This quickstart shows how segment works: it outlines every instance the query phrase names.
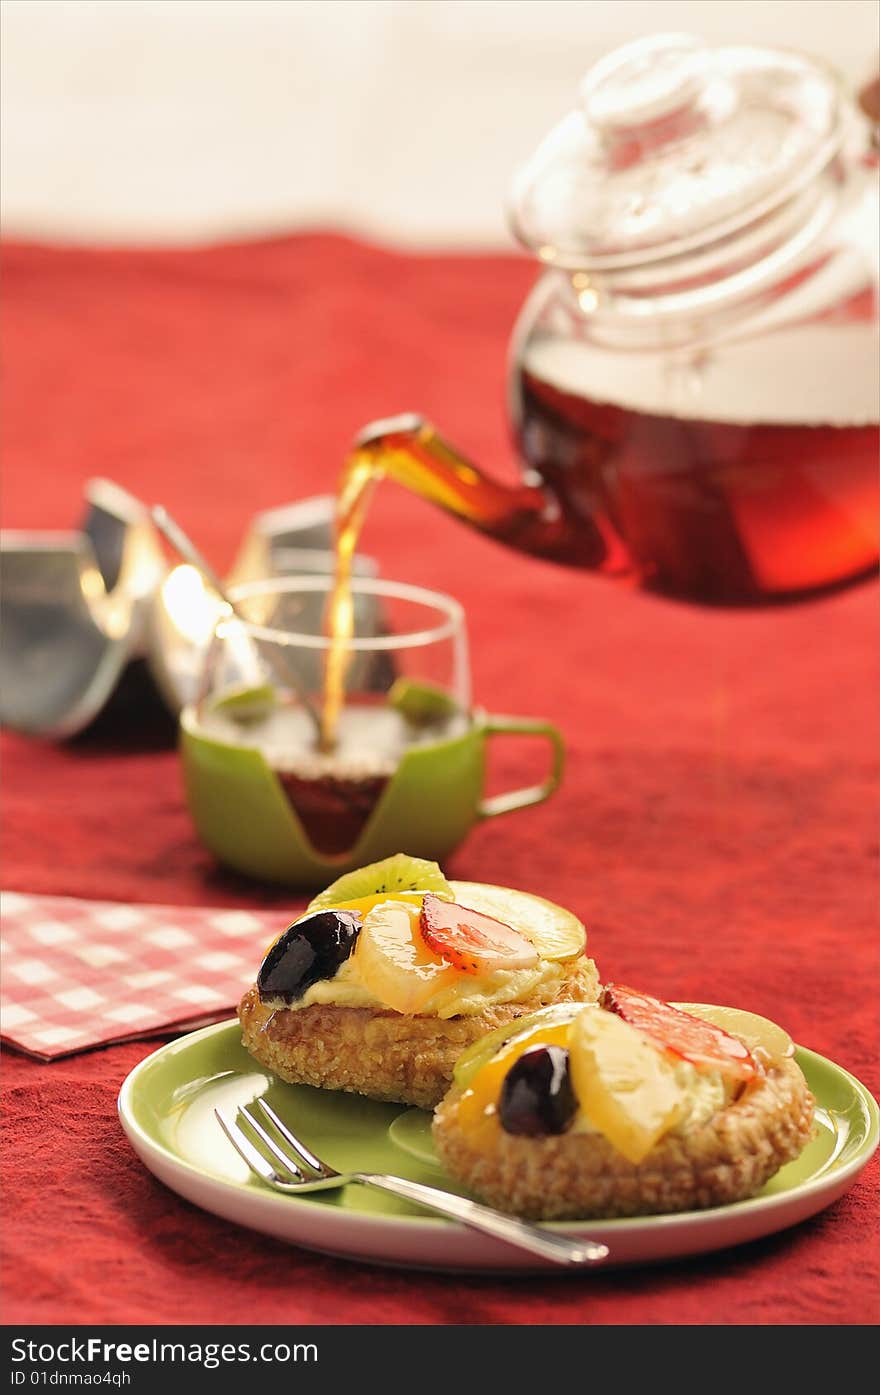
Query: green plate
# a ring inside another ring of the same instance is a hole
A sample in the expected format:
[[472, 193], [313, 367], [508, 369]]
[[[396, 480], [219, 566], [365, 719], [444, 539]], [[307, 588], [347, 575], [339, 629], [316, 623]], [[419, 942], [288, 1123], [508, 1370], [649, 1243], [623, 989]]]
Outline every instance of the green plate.
[[[285, 1084], [256, 1063], [241, 1045], [238, 1024], [234, 1020], [198, 1031], [159, 1049], [139, 1065], [124, 1082], [119, 1101], [121, 1123], [139, 1156], [158, 1178], [187, 1199], [227, 1219], [306, 1247], [355, 1258], [427, 1268], [534, 1270], [542, 1263], [499, 1242], [358, 1185], [299, 1197], [281, 1196], [254, 1179], [224, 1136], [212, 1112], [219, 1106], [231, 1111], [263, 1094], [314, 1150], [339, 1170], [391, 1172], [458, 1192], [433, 1156], [428, 1113], [347, 1094]], [[844, 1069], [808, 1050], [798, 1047], [796, 1058], [817, 1101], [815, 1137], [797, 1160], [782, 1169], [754, 1199], [705, 1211], [609, 1221], [572, 1222], [555, 1228], [605, 1241], [611, 1251], [609, 1263], [624, 1264], [674, 1258], [743, 1242], [793, 1225], [834, 1202], [851, 1184], [878, 1144], [878, 1109], [868, 1090]]]

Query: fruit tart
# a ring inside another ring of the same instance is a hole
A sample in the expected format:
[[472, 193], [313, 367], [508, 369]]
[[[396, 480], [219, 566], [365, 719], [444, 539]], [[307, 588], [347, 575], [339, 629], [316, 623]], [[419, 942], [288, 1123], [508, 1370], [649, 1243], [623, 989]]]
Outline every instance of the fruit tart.
[[753, 1196], [782, 1165], [797, 1157], [811, 1137], [814, 1101], [794, 1057], [793, 1045], [783, 1029], [749, 1012], [699, 1005], [673, 1006], [622, 985], [607, 985], [597, 1005], [557, 1004], [497, 1031], [470, 1048], [457, 1062], [453, 1087], [435, 1112], [433, 1131], [436, 1150], [450, 1176], [494, 1207], [534, 1219], [607, 1218], [705, 1208]]
[[360, 1093], [374, 1098], [433, 1108], [449, 1089], [456, 1060], [471, 1043], [535, 1010], [559, 1002], [595, 1002], [600, 991], [595, 966], [585, 954], [586, 930], [574, 915], [551, 902], [508, 888], [468, 882], [447, 882], [437, 864], [400, 854], [343, 876], [311, 903], [306, 912], [269, 947], [253, 987], [245, 994], [238, 1008], [244, 1045], [255, 1058], [286, 1081]]

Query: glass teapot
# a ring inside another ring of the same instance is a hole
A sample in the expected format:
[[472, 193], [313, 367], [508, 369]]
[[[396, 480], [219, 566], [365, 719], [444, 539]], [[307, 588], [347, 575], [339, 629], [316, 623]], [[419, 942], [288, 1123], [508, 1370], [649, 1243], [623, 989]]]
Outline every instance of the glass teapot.
[[339, 492], [341, 532], [353, 537], [373, 481], [392, 476], [505, 544], [668, 596], [709, 605], [764, 605], [818, 595], [872, 574], [878, 557], [878, 191], [870, 125], [824, 66], [795, 52], [712, 46], [675, 33], [632, 43], [599, 61], [582, 83], [579, 106], [552, 131], [514, 182], [512, 227], [545, 268], [519, 316], [512, 343], [509, 399], [513, 432], [523, 464], [523, 483], [511, 488], [486, 476], [418, 416], [376, 422], [360, 434]]

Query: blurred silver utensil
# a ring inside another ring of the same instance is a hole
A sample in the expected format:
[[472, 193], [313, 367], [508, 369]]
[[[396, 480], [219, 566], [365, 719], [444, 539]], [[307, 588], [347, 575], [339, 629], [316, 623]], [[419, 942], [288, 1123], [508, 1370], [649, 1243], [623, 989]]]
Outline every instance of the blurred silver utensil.
[[235, 608], [226, 591], [223, 583], [211, 565], [189, 537], [163, 506], [155, 504], [150, 511], [153, 521], [159, 530], [183, 558], [198, 569], [231, 611], [235, 612]]
[[253, 1102], [252, 1111], [239, 1107], [234, 1121], [215, 1108], [216, 1118], [230, 1142], [253, 1173], [273, 1189], [288, 1195], [300, 1195], [356, 1183], [400, 1197], [504, 1242], [561, 1265], [584, 1266], [599, 1264], [609, 1256], [608, 1246], [585, 1238], [575, 1238], [548, 1231], [460, 1196], [395, 1175], [358, 1172], [338, 1172], [307, 1147], [262, 1098]]
[[[211, 565], [184, 531], [163, 506], [157, 505], [151, 509], [151, 516], [157, 528], [183, 558], [198, 570], [234, 616], [247, 625], [248, 617], [233, 599]], [[320, 718], [302, 681], [292, 664], [284, 664], [283, 677], [297, 694], [298, 700], [309, 717], [319, 741], [321, 734]], [[276, 663], [280, 664], [284, 659], [276, 648]]]

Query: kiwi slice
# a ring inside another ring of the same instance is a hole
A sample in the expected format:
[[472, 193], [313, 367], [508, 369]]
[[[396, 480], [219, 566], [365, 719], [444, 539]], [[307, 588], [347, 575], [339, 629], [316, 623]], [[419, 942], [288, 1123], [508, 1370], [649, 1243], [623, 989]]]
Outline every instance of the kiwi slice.
[[315, 898], [308, 907], [309, 911], [332, 907], [372, 895], [390, 895], [404, 891], [429, 892], [453, 900], [452, 890], [437, 863], [399, 853], [390, 857], [347, 873], [336, 880]]

